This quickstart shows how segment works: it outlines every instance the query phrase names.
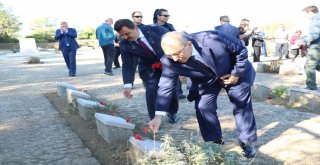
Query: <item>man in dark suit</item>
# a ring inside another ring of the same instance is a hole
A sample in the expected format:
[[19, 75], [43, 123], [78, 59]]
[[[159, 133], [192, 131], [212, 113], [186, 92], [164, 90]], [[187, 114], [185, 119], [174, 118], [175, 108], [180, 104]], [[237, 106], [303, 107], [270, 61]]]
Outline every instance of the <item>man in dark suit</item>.
[[55, 35], [55, 40], [59, 40], [59, 51], [60, 49], [62, 53], [66, 64], [69, 71], [69, 75], [70, 77], [74, 77], [76, 74], [76, 52], [79, 47], [79, 46], [75, 38], [77, 38], [77, 33], [75, 29], [73, 28], [69, 28], [67, 22], [61, 22], [61, 26], [60, 29], [57, 29]]
[[[146, 90], [146, 100], [148, 112], [150, 119], [153, 119], [155, 115], [155, 106], [157, 95], [158, 84], [162, 71], [162, 66], [159, 59], [164, 55], [163, 51], [160, 44], [161, 38], [162, 35], [168, 32], [165, 28], [157, 25], [144, 25], [139, 28], [131, 20], [127, 19], [120, 19], [114, 24], [114, 28], [119, 34], [123, 39], [120, 43], [121, 56], [122, 60], [122, 73], [123, 77], [124, 87], [123, 93], [125, 97], [130, 98], [132, 97], [131, 92], [134, 75], [133, 68], [133, 57], [135, 56], [139, 57], [139, 62], [138, 66], [140, 78], [142, 79], [144, 86]], [[168, 120], [171, 124], [176, 122], [176, 115], [178, 108], [178, 99], [176, 91], [170, 99], [170, 103], [167, 110]], [[174, 85], [172, 88], [176, 89]], [[162, 114], [166, 112], [160, 112]]]
[[[255, 71], [247, 58], [247, 50], [243, 45], [240, 40], [218, 31], [206, 31], [189, 34], [178, 32], [170, 32], [165, 34], [162, 39], [161, 45], [166, 55], [161, 58], [161, 62], [163, 65], [163, 70], [159, 85], [156, 110], [160, 114], [158, 111], [166, 111], [175, 92], [173, 87], [177, 82], [177, 76], [182, 75], [190, 78], [188, 101], [195, 101], [196, 114], [201, 133], [204, 140], [220, 144], [223, 144], [221, 128], [216, 111], [217, 109], [217, 98], [219, 93], [222, 88], [226, 90], [230, 100], [234, 107], [233, 112], [239, 134], [240, 145], [244, 151], [244, 155], [250, 158], [254, 157], [256, 153], [253, 143], [257, 139], [256, 130], [256, 124], [252, 108], [251, 95], [251, 87], [253, 84], [255, 76]], [[156, 116], [149, 124], [150, 128], [157, 132], [161, 122], [161, 114]]]
[[226, 16], [220, 16], [220, 21], [221, 25], [215, 27], [215, 30], [224, 32], [224, 33], [228, 34], [237, 38], [239, 38], [240, 33], [239, 32], [238, 28], [234, 26], [229, 23], [230, 21], [229, 17], [225, 15]]

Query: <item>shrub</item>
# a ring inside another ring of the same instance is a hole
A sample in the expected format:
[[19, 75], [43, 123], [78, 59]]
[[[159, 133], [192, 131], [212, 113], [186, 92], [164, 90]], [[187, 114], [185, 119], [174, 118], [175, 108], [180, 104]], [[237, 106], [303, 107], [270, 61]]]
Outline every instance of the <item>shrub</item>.
[[288, 95], [288, 91], [287, 87], [277, 87], [273, 89], [271, 93], [273, 95], [277, 97], [286, 98]]
[[170, 164], [170, 165], [174, 164], [179, 165], [218, 165], [222, 164], [229, 165], [233, 165], [240, 164], [241, 156], [237, 152], [231, 151], [223, 151], [219, 145], [214, 143], [207, 142], [203, 142], [202, 140], [192, 138], [189, 140], [184, 140], [179, 147], [175, 145], [172, 138], [167, 135], [162, 138], [163, 142], [164, 141], [163, 145], [163, 149], [160, 154], [156, 157], [149, 156], [144, 159], [139, 161], [138, 164], [149, 165], [149, 164], [156, 165], [166, 165]]

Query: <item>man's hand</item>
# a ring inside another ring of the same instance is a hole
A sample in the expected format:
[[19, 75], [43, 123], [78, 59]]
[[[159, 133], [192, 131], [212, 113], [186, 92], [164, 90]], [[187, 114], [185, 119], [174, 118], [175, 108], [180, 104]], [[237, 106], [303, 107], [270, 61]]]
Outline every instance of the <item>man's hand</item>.
[[222, 76], [221, 78], [224, 85], [232, 85], [237, 83], [239, 78], [239, 77], [234, 76], [227, 74], [229, 75]]
[[158, 133], [159, 128], [161, 124], [161, 120], [162, 116], [160, 115], [156, 115], [149, 123], [149, 128], [155, 132]]
[[68, 31], [68, 28], [66, 27], [61, 27], [60, 30], [65, 33], [66, 32]]
[[132, 98], [133, 95], [131, 93], [131, 88], [124, 88], [123, 91], [123, 95], [127, 98]]

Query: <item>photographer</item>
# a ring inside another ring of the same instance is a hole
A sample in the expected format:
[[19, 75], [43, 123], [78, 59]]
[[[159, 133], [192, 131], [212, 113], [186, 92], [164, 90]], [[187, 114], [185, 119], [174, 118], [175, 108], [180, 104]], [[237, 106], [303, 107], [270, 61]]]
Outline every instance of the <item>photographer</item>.
[[259, 27], [255, 27], [253, 30], [252, 41], [252, 46], [254, 51], [253, 55], [254, 59], [253, 57], [253, 62], [260, 62], [261, 49], [263, 42], [263, 36], [262, 38], [260, 31], [261, 33], [261, 29]]

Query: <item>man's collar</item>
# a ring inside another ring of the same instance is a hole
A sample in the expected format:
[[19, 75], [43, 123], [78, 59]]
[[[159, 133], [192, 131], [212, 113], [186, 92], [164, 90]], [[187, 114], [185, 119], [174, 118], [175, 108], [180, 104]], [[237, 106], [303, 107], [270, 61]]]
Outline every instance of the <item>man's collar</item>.
[[193, 44], [192, 45], [192, 56], [200, 55], [200, 54], [195, 48]]

